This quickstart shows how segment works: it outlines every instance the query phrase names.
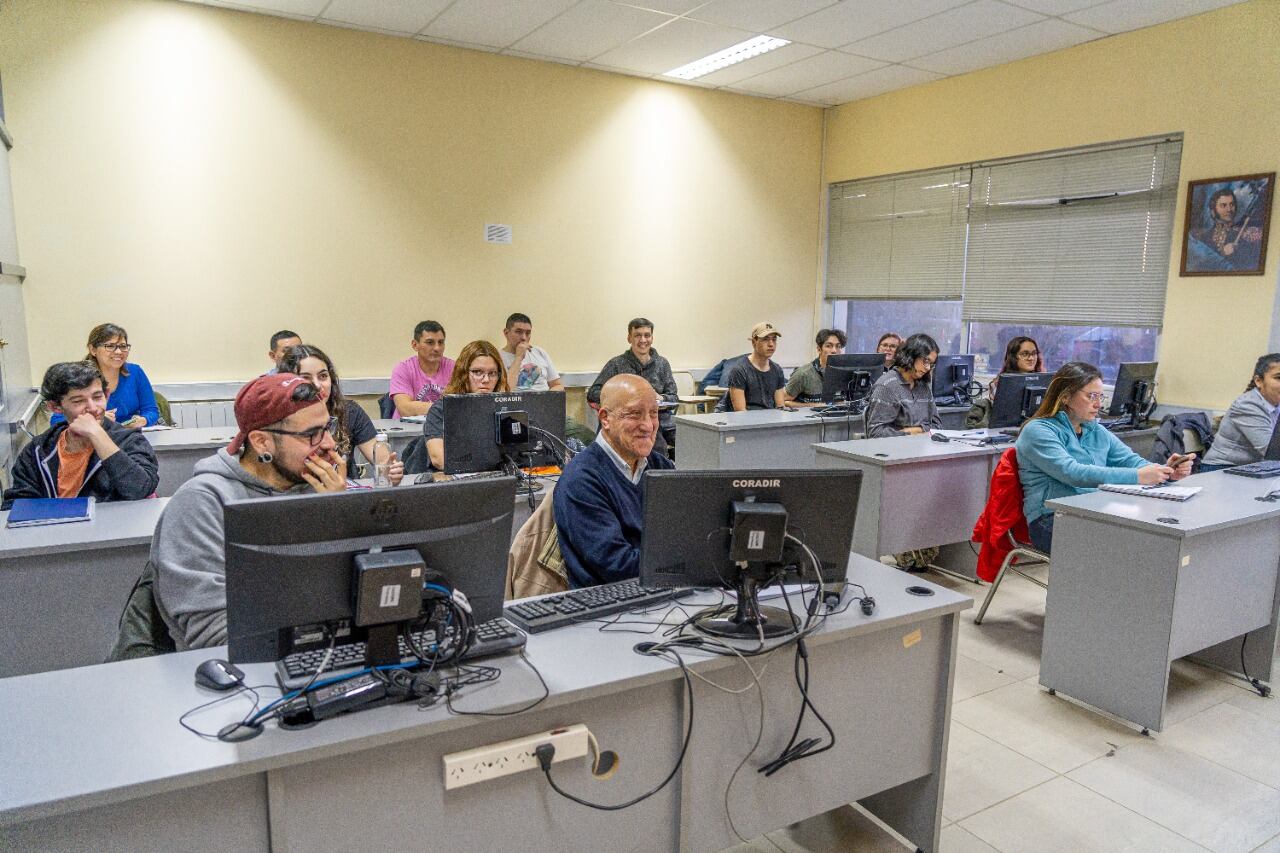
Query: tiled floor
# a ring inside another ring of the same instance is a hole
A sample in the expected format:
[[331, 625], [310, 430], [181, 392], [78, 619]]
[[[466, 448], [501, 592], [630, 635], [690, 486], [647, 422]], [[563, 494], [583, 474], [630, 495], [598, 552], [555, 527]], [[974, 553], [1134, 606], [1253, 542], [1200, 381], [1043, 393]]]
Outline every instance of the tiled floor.
[[[1224, 851], [1244, 853], [1280, 853], [1280, 698], [1263, 698], [1224, 674], [1182, 660], [1174, 665], [1164, 731], [1150, 737], [1061, 697], [1052, 697], [1037, 684], [1045, 591], [1015, 576], [1006, 579], [982, 626], [972, 624], [976, 607], [962, 615], [943, 816], [941, 853], [1038, 853]], [[911, 849], [858, 808], [852, 806], [766, 835], [732, 849], [733, 853], [829, 853], [899, 851]], [[986, 594], [971, 585], [930, 575], [930, 579], [970, 594]]]

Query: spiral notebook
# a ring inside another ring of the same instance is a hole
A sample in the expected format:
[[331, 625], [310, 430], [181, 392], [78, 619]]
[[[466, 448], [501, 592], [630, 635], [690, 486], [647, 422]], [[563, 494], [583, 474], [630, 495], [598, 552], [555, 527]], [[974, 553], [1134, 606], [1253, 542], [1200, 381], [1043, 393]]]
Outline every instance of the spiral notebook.
[[1186, 501], [1203, 489], [1199, 486], [1152, 486], [1113, 484], [1103, 484], [1099, 488], [1104, 491], [1176, 501]]

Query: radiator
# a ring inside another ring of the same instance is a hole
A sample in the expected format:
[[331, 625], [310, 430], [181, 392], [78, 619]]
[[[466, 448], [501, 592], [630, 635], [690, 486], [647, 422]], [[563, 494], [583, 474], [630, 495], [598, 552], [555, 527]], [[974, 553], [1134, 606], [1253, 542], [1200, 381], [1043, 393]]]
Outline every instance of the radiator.
[[213, 401], [171, 402], [170, 406], [171, 418], [177, 426], [183, 428], [214, 427], [235, 425], [235, 420], [232, 400]]

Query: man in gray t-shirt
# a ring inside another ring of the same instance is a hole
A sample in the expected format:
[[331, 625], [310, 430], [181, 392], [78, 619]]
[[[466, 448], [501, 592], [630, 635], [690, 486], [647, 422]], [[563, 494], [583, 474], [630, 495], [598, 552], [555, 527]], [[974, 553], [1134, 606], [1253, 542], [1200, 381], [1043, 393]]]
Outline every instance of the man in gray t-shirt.
[[724, 384], [728, 387], [729, 408], [734, 411], [783, 408], [785, 401], [785, 377], [781, 368], [771, 360], [776, 348], [780, 334], [773, 325], [767, 322], [760, 322], [754, 327], [751, 334], [752, 352], [747, 358], [735, 364], [728, 373]]

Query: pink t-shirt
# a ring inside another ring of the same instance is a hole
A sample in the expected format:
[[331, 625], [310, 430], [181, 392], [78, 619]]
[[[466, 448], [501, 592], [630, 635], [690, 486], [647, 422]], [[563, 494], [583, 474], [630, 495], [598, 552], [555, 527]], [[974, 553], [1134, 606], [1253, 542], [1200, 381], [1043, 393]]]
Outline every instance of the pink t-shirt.
[[[442, 358], [439, 369], [432, 375], [427, 375], [422, 369], [418, 359], [415, 355], [397, 364], [392, 372], [389, 385], [389, 393], [394, 400], [395, 394], [407, 394], [417, 401], [433, 403], [441, 398], [454, 369], [454, 360], [446, 357]], [[397, 409], [393, 416], [398, 419], [400, 415]]]

